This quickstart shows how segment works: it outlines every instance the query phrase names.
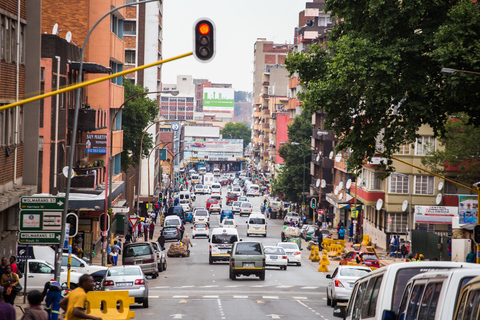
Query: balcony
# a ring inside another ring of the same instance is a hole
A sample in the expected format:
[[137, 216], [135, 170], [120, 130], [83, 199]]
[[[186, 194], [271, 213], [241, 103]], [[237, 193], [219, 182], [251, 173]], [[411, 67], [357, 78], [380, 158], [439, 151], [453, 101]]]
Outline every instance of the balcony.
[[269, 123], [262, 123], [262, 128], [265, 129], [269, 129]]
[[268, 151], [264, 151], [263, 150], [262, 155], [264, 158], [268, 158], [269, 154]]
[[291, 89], [296, 88], [299, 83], [299, 78], [295, 77], [289, 79], [289, 89]]
[[262, 114], [265, 115], [270, 115], [270, 110], [267, 108], [266, 108], [262, 110]]
[[267, 137], [265, 138], [263, 138], [262, 141], [263, 143], [268, 144], [269, 142], [269, 138]]
[[260, 118], [261, 116], [261, 112], [259, 111], [255, 111], [254, 114], [254, 118]]
[[[78, 114], [77, 131], [86, 131], [88, 132], [106, 128], [107, 126], [106, 111], [101, 109], [96, 110], [92, 109], [80, 109]], [[68, 109], [68, 129], [73, 131], [73, 125], [75, 109]]]
[[93, 189], [104, 182], [103, 178], [105, 175], [105, 167], [101, 166], [100, 167], [84, 168], [74, 168], [75, 175], [71, 180], [71, 187], [76, 188]]
[[268, 81], [263, 81], [262, 84], [262, 86], [266, 87], [270, 86], [270, 82]]

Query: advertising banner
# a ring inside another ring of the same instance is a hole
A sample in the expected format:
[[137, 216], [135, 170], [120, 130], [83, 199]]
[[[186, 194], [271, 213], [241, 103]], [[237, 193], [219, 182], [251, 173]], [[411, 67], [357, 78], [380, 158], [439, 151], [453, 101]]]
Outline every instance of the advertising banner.
[[86, 137], [86, 153], [94, 154], [106, 154], [107, 142], [107, 135], [105, 134], [87, 134]]
[[414, 217], [415, 223], [436, 224], [452, 224], [452, 218], [458, 216], [458, 207], [436, 206], [415, 206], [415, 210]]
[[221, 110], [233, 112], [234, 108], [234, 88], [214, 88], [205, 87], [203, 90], [204, 97], [203, 102], [203, 111], [217, 111]]
[[459, 224], [477, 224], [478, 206], [478, 200], [476, 195], [459, 195]]

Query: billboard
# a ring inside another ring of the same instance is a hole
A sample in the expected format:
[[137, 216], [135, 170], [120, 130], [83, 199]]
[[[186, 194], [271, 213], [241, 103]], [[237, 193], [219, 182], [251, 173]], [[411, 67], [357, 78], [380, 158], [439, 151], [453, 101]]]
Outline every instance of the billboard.
[[415, 214], [414, 218], [416, 223], [433, 224], [452, 224], [452, 218], [458, 216], [458, 207], [442, 206], [415, 206]]
[[90, 154], [94, 153], [99, 154], [106, 154], [107, 144], [107, 135], [105, 134], [86, 134], [86, 153], [90, 153]]
[[204, 87], [203, 90], [203, 111], [229, 111], [234, 112], [234, 88], [216, 88]]
[[215, 139], [210, 141], [185, 141], [183, 146], [184, 148], [184, 158], [188, 158], [192, 157], [197, 158], [202, 158], [207, 156], [211, 159], [223, 159], [230, 158], [243, 157], [243, 139]]
[[459, 195], [459, 224], [477, 224], [478, 206], [478, 201], [476, 195]]

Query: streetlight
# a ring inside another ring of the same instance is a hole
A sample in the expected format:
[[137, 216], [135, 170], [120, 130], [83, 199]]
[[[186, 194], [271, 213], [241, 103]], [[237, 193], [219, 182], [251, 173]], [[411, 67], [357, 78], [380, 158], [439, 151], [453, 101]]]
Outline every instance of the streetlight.
[[441, 72], [448, 73], [455, 73], [453, 72], [464, 73], [471, 74], [480, 75], [480, 72], [469, 71], [463, 70], [459, 70], [451, 68], [441, 68]]
[[[81, 92], [81, 87], [79, 87], [77, 91], [76, 104], [75, 108], [72, 132], [70, 154], [68, 168], [68, 173], [65, 198], [65, 203], [64, 212], [62, 216], [62, 228], [60, 238], [60, 246], [63, 246], [65, 240], [66, 222], [66, 216], [68, 212], [68, 208], [70, 191], [71, 181], [73, 170], [73, 162], [75, 146], [77, 126], [78, 122], [78, 115], [80, 106]], [[87, 43], [91, 34], [96, 27], [105, 17], [110, 16], [111, 13], [125, 7], [159, 1], [157, 0], [146, 0], [125, 4], [114, 8], [107, 12], [99, 19], [94, 24], [87, 35], [84, 41], [81, 52], [80, 63], [77, 80], [77, 83], [81, 83], [82, 77], [84, 55]], [[59, 249], [56, 254], [55, 267], [55, 279], [60, 282], [60, 275], [63, 250]], [[102, 259], [105, 263], [106, 257], [104, 253]], [[105, 215], [105, 219], [107, 219], [106, 214]], [[105, 247], [103, 251], [105, 251]]]
[[303, 148], [302, 148], [300, 143], [294, 142], [290, 142], [291, 145], [298, 146], [302, 152], [303, 162], [303, 179], [302, 196], [302, 213], [306, 213], [304, 211], [305, 203], [304, 199], [305, 187], [305, 157]]

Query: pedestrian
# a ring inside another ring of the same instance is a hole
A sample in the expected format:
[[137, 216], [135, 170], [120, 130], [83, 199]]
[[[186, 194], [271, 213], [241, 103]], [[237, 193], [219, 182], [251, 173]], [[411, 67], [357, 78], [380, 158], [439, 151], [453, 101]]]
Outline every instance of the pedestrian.
[[80, 277], [79, 282], [79, 287], [73, 290], [64, 298], [60, 302], [60, 307], [66, 311], [65, 316], [65, 320], [89, 319], [96, 320], [102, 320], [102, 318], [90, 315], [85, 312], [88, 306], [87, 299], [87, 292], [93, 290], [95, 285], [92, 275], [85, 274]]
[[164, 250], [165, 246], [165, 237], [163, 229], [160, 233], [160, 235], [157, 240], [157, 241], [159, 244], [162, 250]]
[[394, 243], [395, 247], [395, 252], [399, 251], [400, 247], [400, 239], [398, 235], [397, 236], [396, 234]]
[[293, 220], [291, 217], [290, 220], [289, 226], [292, 227], [294, 225]]
[[125, 240], [124, 244], [128, 244], [132, 242], [132, 236], [131, 232], [127, 232], [129, 233], [125, 236]]
[[7, 265], [5, 269], [6, 269], [6, 273], [1, 276], [0, 283], [2, 287], [3, 285], [4, 291], [3, 295], [4, 295], [5, 302], [10, 303], [12, 306], [15, 302], [15, 298], [17, 294], [17, 292], [15, 288], [19, 283], [19, 279], [18, 275], [12, 272], [12, 269], [10, 265]]
[[26, 320], [47, 320], [49, 319], [49, 315], [46, 310], [45, 310], [41, 307], [42, 297], [41, 293], [37, 290], [34, 290], [29, 292], [27, 298], [30, 306], [29, 307], [26, 311], [24, 316], [23, 319]]
[[476, 258], [475, 254], [472, 250], [467, 254], [466, 258], [466, 262], [471, 263], [476, 263]]
[[419, 262], [424, 261], [424, 257], [423, 254], [419, 254], [418, 259], [415, 261]]
[[356, 255], [356, 262], [358, 265], [363, 264], [364, 264], [364, 262], [363, 253], [358, 253], [360, 254]]
[[17, 274], [18, 276], [18, 268], [16, 262], [16, 258], [15, 256], [11, 256], [9, 260], [10, 260], [10, 265], [12, 268], [12, 272]]
[[404, 258], [405, 259], [408, 254], [408, 251], [405, 243], [403, 243], [400, 249], [401, 255], [402, 253], [402, 258]]
[[3, 320], [16, 320], [16, 315], [15, 308], [10, 303], [6, 303], [3, 297], [3, 287], [0, 286], [0, 316], [1, 314]]
[[395, 236], [393, 236], [390, 240], [390, 250], [389, 255], [392, 255], [394, 251], [395, 247]]
[[145, 220], [143, 224], [144, 241], [146, 242], [148, 241], [149, 229], [149, 225], [147, 221]]
[[153, 238], [153, 236], [155, 228], [155, 223], [152, 221], [149, 226], [149, 237], [151, 241]]
[[2, 257], [0, 265], [0, 277], [4, 274], [6, 273], [6, 266], [8, 265], [7, 263], [7, 259], [6, 257]]
[[411, 251], [408, 255], [407, 260], [406, 258], [406, 262], [411, 262], [415, 261], [414, 259], [414, 255]]
[[119, 246], [119, 242], [116, 240], [115, 239], [113, 246], [112, 244], [111, 248], [115, 248], [116, 249], [118, 254], [121, 254], [121, 247]]
[[323, 232], [322, 234], [321, 229], [317, 227], [315, 230], [315, 234], [316, 240], [319, 246], [319, 250], [322, 250], [323, 248]]
[[118, 258], [118, 254], [115, 247], [112, 247], [110, 252], [108, 256], [109, 264], [113, 265], [111, 266], [116, 266], [117, 264]]
[[353, 226], [351, 223], [348, 229], [349, 231], [349, 240], [347, 241], [352, 242], [353, 242]]
[[343, 224], [340, 228], [339, 232], [338, 233], [338, 239], [340, 240], [344, 240], [345, 232], [345, 228], [344, 230]]
[[193, 247], [193, 245], [188, 235], [188, 233], [184, 235], [186, 236], [182, 238], [182, 242], [184, 246], [187, 246], [187, 251], [189, 247]]
[[[45, 308], [49, 315], [49, 320], [57, 320], [59, 316], [60, 306], [59, 304], [62, 298], [62, 289], [60, 284], [54, 280], [48, 281], [48, 291], [46, 294], [45, 304], [46, 302], [46, 308]], [[42, 301], [44, 295], [42, 293]]]

